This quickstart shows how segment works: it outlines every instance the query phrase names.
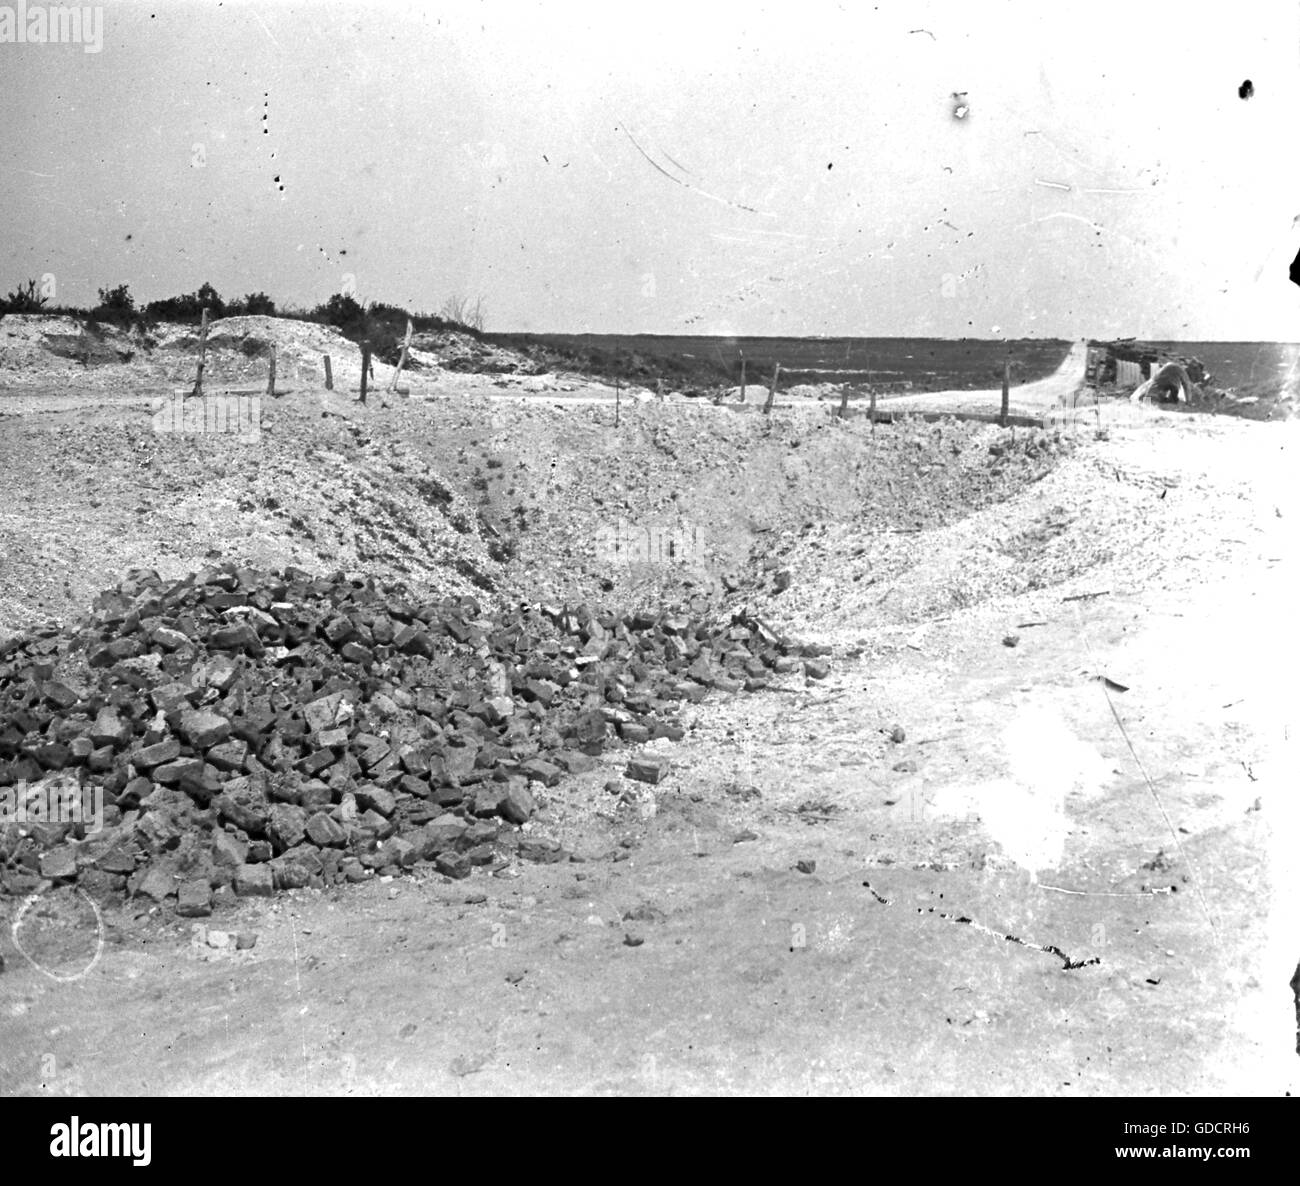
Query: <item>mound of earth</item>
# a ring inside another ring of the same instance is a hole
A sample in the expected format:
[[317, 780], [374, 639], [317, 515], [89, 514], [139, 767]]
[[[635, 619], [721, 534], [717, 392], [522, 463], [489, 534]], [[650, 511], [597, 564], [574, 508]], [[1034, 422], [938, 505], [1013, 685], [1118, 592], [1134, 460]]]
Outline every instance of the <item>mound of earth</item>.
[[455, 331], [439, 331], [435, 333], [418, 333], [413, 336], [412, 347], [420, 352], [417, 358], [434, 360], [436, 365], [448, 371], [484, 374], [540, 374], [545, 368], [543, 364], [530, 359], [519, 352], [485, 342], [469, 334]]
[[[198, 326], [158, 323], [147, 330], [64, 316], [37, 314], [11, 314], [0, 318], [0, 386], [15, 387], [58, 381], [77, 386], [100, 386], [113, 382], [145, 386], [192, 385], [199, 355], [200, 330]], [[216, 319], [209, 324], [204, 379], [208, 386], [265, 384], [272, 347], [276, 352], [278, 386], [325, 385], [324, 356], [330, 356], [335, 383], [341, 388], [357, 388], [360, 379], [361, 347], [335, 327], [292, 318], [255, 315]], [[538, 367], [520, 353], [481, 342], [468, 333], [448, 330], [414, 336], [408, 370], [533, 374]], [[394, 368], [375, 360], [375, 385], [387, 384]]]
[[161, 415], [171, 407], [166, 401], [126, 414], [88, 410], [14, 419], [0, 438], [0, 551], [6, 556], [6, 580], [0, 587], [0, 635], [49, 620], [69, 621], [125, 569], [150, 568], [173, 580], [214, 559], [234, 558], [263, 569], [294, 565], [322, 572], [337, 568], [361, 569], [418, 586], [426, 597], [489, 592], [499, 584], [500, 564], [491, 554], [499, 546], [481, 527], [471, 489], [451, 487], [399, 430], [353, 409], [345, 395], [263, 400], [251, 433], [179, 431]]

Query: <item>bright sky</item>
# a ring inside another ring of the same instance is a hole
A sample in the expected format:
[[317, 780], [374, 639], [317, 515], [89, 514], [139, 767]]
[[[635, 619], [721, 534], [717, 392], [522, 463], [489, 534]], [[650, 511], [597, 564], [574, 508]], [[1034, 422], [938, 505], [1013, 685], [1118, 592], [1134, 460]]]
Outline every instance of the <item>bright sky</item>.
[[139, 301], [193, 290], [207, 279], [227, 298], [262, 289], [283, 303], [312, 305], [351, 285], [359, 296], [435, 311], [451, 293], [484, 298], [487, 329], [737, 334], [1137, 336], [1194, 339], [1300, 340], [1300, 289], [1286, 279], [1300, 242], [1300, 156], [1294, 150], [1300, 99], [1300, 7], [1294, 1], [1175, 6], [1134, 3], [890, 3], [570, 2], [394, 3], [161, 0], [102, 5], [102, 46], [5, 43], [5, 8], [23, 17], [21, 0], [0, 6], [0, 287], [52, 275], [60, 303], [94, 302], [96, 288], [127, 282]]

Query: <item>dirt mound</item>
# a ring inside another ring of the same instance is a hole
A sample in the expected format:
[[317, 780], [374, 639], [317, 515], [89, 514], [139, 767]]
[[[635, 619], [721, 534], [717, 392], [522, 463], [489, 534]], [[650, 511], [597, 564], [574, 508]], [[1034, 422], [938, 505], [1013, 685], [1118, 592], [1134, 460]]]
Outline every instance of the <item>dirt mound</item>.
[[[556, 842], [501, 828], [526, 824], [546, 790], [590, 769], [607, 746], [685, 735], [674, 719], [679, 704], [700, 702], [710, 691], [760, 691], [773, 670], [826, 678], [828, 664], [752, 619], [712, 626], [675, 612], [614, 615], [527, 605], [489, 616], [473, 597], [422, 604], [401, 587], [345, 577], [317, 578], [297, 568], [269, 574], [229, 564], [168, 584], [155, 572], [136, 572], [98, 598], [93, 616], [70, 631], [43, 631], [0, 647], [0, 780], [9, 819], [0, 826], [0, 887], [19, 896], [70, 883], [95, 894], [125, 893], [175, 905], [182, 916], [210, 915], [214, 891], [226, 898], [395, 875], [425, 861], [450, 878], [468, 877], [474, 867], [503, 868], [513, 857], [548, 862], [567, 857]], [[642, 756], [628, 762], [627, 776], [655, 784], [667, 770], [662, 759]]]
[[[29, 314], [0, 317], [0, 385], [11, 387], [58, 381], [80, 386], [101, 386], [114, 382], [145, 386], [187, 385], [193, 382], [199, 351], [199, 327], [164, 323], [143, 329], [60, 316]], [[342, 389], [359, 386], [361, 348], [335, 327], [291, 318], [257, 315], [222, 318], [209, 323], [204, 379], [210, 387], [265, 384], [271, 350], [275, 347], [279, 387], [325, 386], [324, 356], [330, 356], [335, 382]], [[449, 330], [415, 335], [407, 374], [422, 370], [504, 374], [534, 374], [540, 367], [518, 352], [481, 342], [470, 334]], [[375, 383], [386, 384], [394, 369], [375, 360]]]
[[15, 420], [0, 437], [0, 488], [6, 493], [0, 511], [0, 550], [6, 557], [7, 579], [0, 587], [0, 636], [33, 623], [70, 619], [119, 573], [130, 568], [153, 568], [172, 580], [217, 557], [270, 569], [292, 564], [318, 571], [361, 569], [412, 584], [425, 596], [480, 594], [497, 588], [501, 566], [492, 557], [469, 490], [448, 488], [433, 465], [397, 433], [377, 428], [342, 395], [250, 402], [255, 433], [173, 430], [164, 399], [124, 416], [109, 410]]
[[[0, 320], [0, 364], [8, 387], [61, 379], [77, 385], [102, 385], [113, 381], [143, 385], [192, 383], [198, 358], [199, 330], [197, 326], [162, 324], [145, 329], [59, 316], [9, 315]], [[336, 372], [355, 382], [360, 372], [360, 349], [333, 327], [286, 318], [249, 316], [218, 319], [209, 325], [205, 375], [210, 384], [265, 382], [271, 346], [276, 347], [278, 371], [283, 381], [324, 383], [323, 355], [331, 355]]]
[[522, 353], [485, 342], [469, 334], [456, 331], [441, 331], [434, 333], [418, 333], [413, 336], [413, 348], [445, 370], [461, 373], [468, 372], [482, 374], [539, 374], [545, 369], [543, 364], [529, 359]]
[[[325, 379], [323, 356], [330, 355], [337, 382], [354, 383], [360, 380], [360, 348], [335, 327], [297, 320], [259, 315], [224, 318], [209, 323], [205, 378], [213, 383], [267, 380], [267, 360], [273, 345], [277, 356], [277, 373], [285, 383], [306, 383], [323, 386]], [[199, 332], [197, 327], [165, 325], [154, 330], [150, 361], [171, 380], [192, 379], [199, 346]]]
[[0, 388], [33, 383], [63, 382], [76, 377], [89, 365], [103, 366], [129, 363], [141, 344], [129, 334], [115, 330], [104, 333], [87, 332], [80, 320], [66, 316], [34, 314], [8, 314], [0, 318]]

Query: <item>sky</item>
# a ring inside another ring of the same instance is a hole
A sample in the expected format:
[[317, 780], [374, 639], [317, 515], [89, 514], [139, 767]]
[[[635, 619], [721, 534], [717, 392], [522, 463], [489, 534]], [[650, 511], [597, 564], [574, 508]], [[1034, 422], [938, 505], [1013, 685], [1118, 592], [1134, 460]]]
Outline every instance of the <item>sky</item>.
[[1300, 108], [1300, 0], [1185, 6], [1126, 3], [733, 3], [723, 0], [622, 5], [571, 0], [398, 3], [161, 0], [98, 5], [100, 45], [88, 10], [80, 44], [7, 40], [40, 4], [0, 3], [0, 292], [42, 277], [59, 304], [95, 303], [97, 289], [125, 283], [140, 302], [214, 285], [227, 298], [264, 290], [283, 305], [313, 306], [337, 291], [434, 312], [452, 295], [481, 301], [488, 330], [741, 335], [1137, 337], [1300, 341], [1300, 289], [1286, 275], [1300, 244], [1300, 165], [1294, 119]]

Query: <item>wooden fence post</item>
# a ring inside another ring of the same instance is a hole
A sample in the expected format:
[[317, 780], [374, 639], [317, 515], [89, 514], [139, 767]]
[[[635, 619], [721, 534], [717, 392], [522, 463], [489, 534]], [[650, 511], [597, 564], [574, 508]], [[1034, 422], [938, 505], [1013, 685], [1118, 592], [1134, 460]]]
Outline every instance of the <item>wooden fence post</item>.
[[412, 339], [413, 331], [412, 323], [408, 318], [405, 338], [398, 364], [389, 386], [389, 392], [394, 392], [400, 375], [406, 363]]
[[773, 406], [781, 368], [781, 364], [777, 362], [774, 368], [773, 376], [767, 399], [764, 405], [763, 411], [765, 415], [769, 415]]
[[362, 350], [360, 392], [360, 402], [365, 404], [367, 399], [367, 382], [368, 372], [370, 365], [370, 346], [367, 344], [362, 344]]
[[326, 390], [333, 390], [333, 378], [331, 357], [323, 354], [325, 375], [325, 384]]
[[277, 348], [274, 342], [270, 346], [269, 372], [266, 395], [273, 397], [275, 394], [275, 389], [277, 365]]
[[873, 384], [870, 388], [870, 396], [869, 417], [874, 428], [876, 420], [877, 393]]
[[841, 398], [838, 415], [840, 419], [846, 419], [849, 394], [849, 389], [846, 384], [842, 389]]
[[743, 405], [745, 401], [746, 385], [746, 361], [742, 350], [740, 353], [740, 401]]
[[1006, 359], [1004, 363], [1004, 371], [1002, 387], [1001, 408], [999, 422], [1001, 426], [1006, 427], [1009, 411], [1010, 360]]
[[621, 403], [621, 378], [616, 375], [616, 409], [615, 428], [619, 426]]
[[208, 310], [206, 306], [202, 309], [199, 348], [199, 359], [197, 367], [196, 377], [192, 396], [197, 398], [202, 396], [202, 385], [206, 356], [206, 343], [208, 328]]

